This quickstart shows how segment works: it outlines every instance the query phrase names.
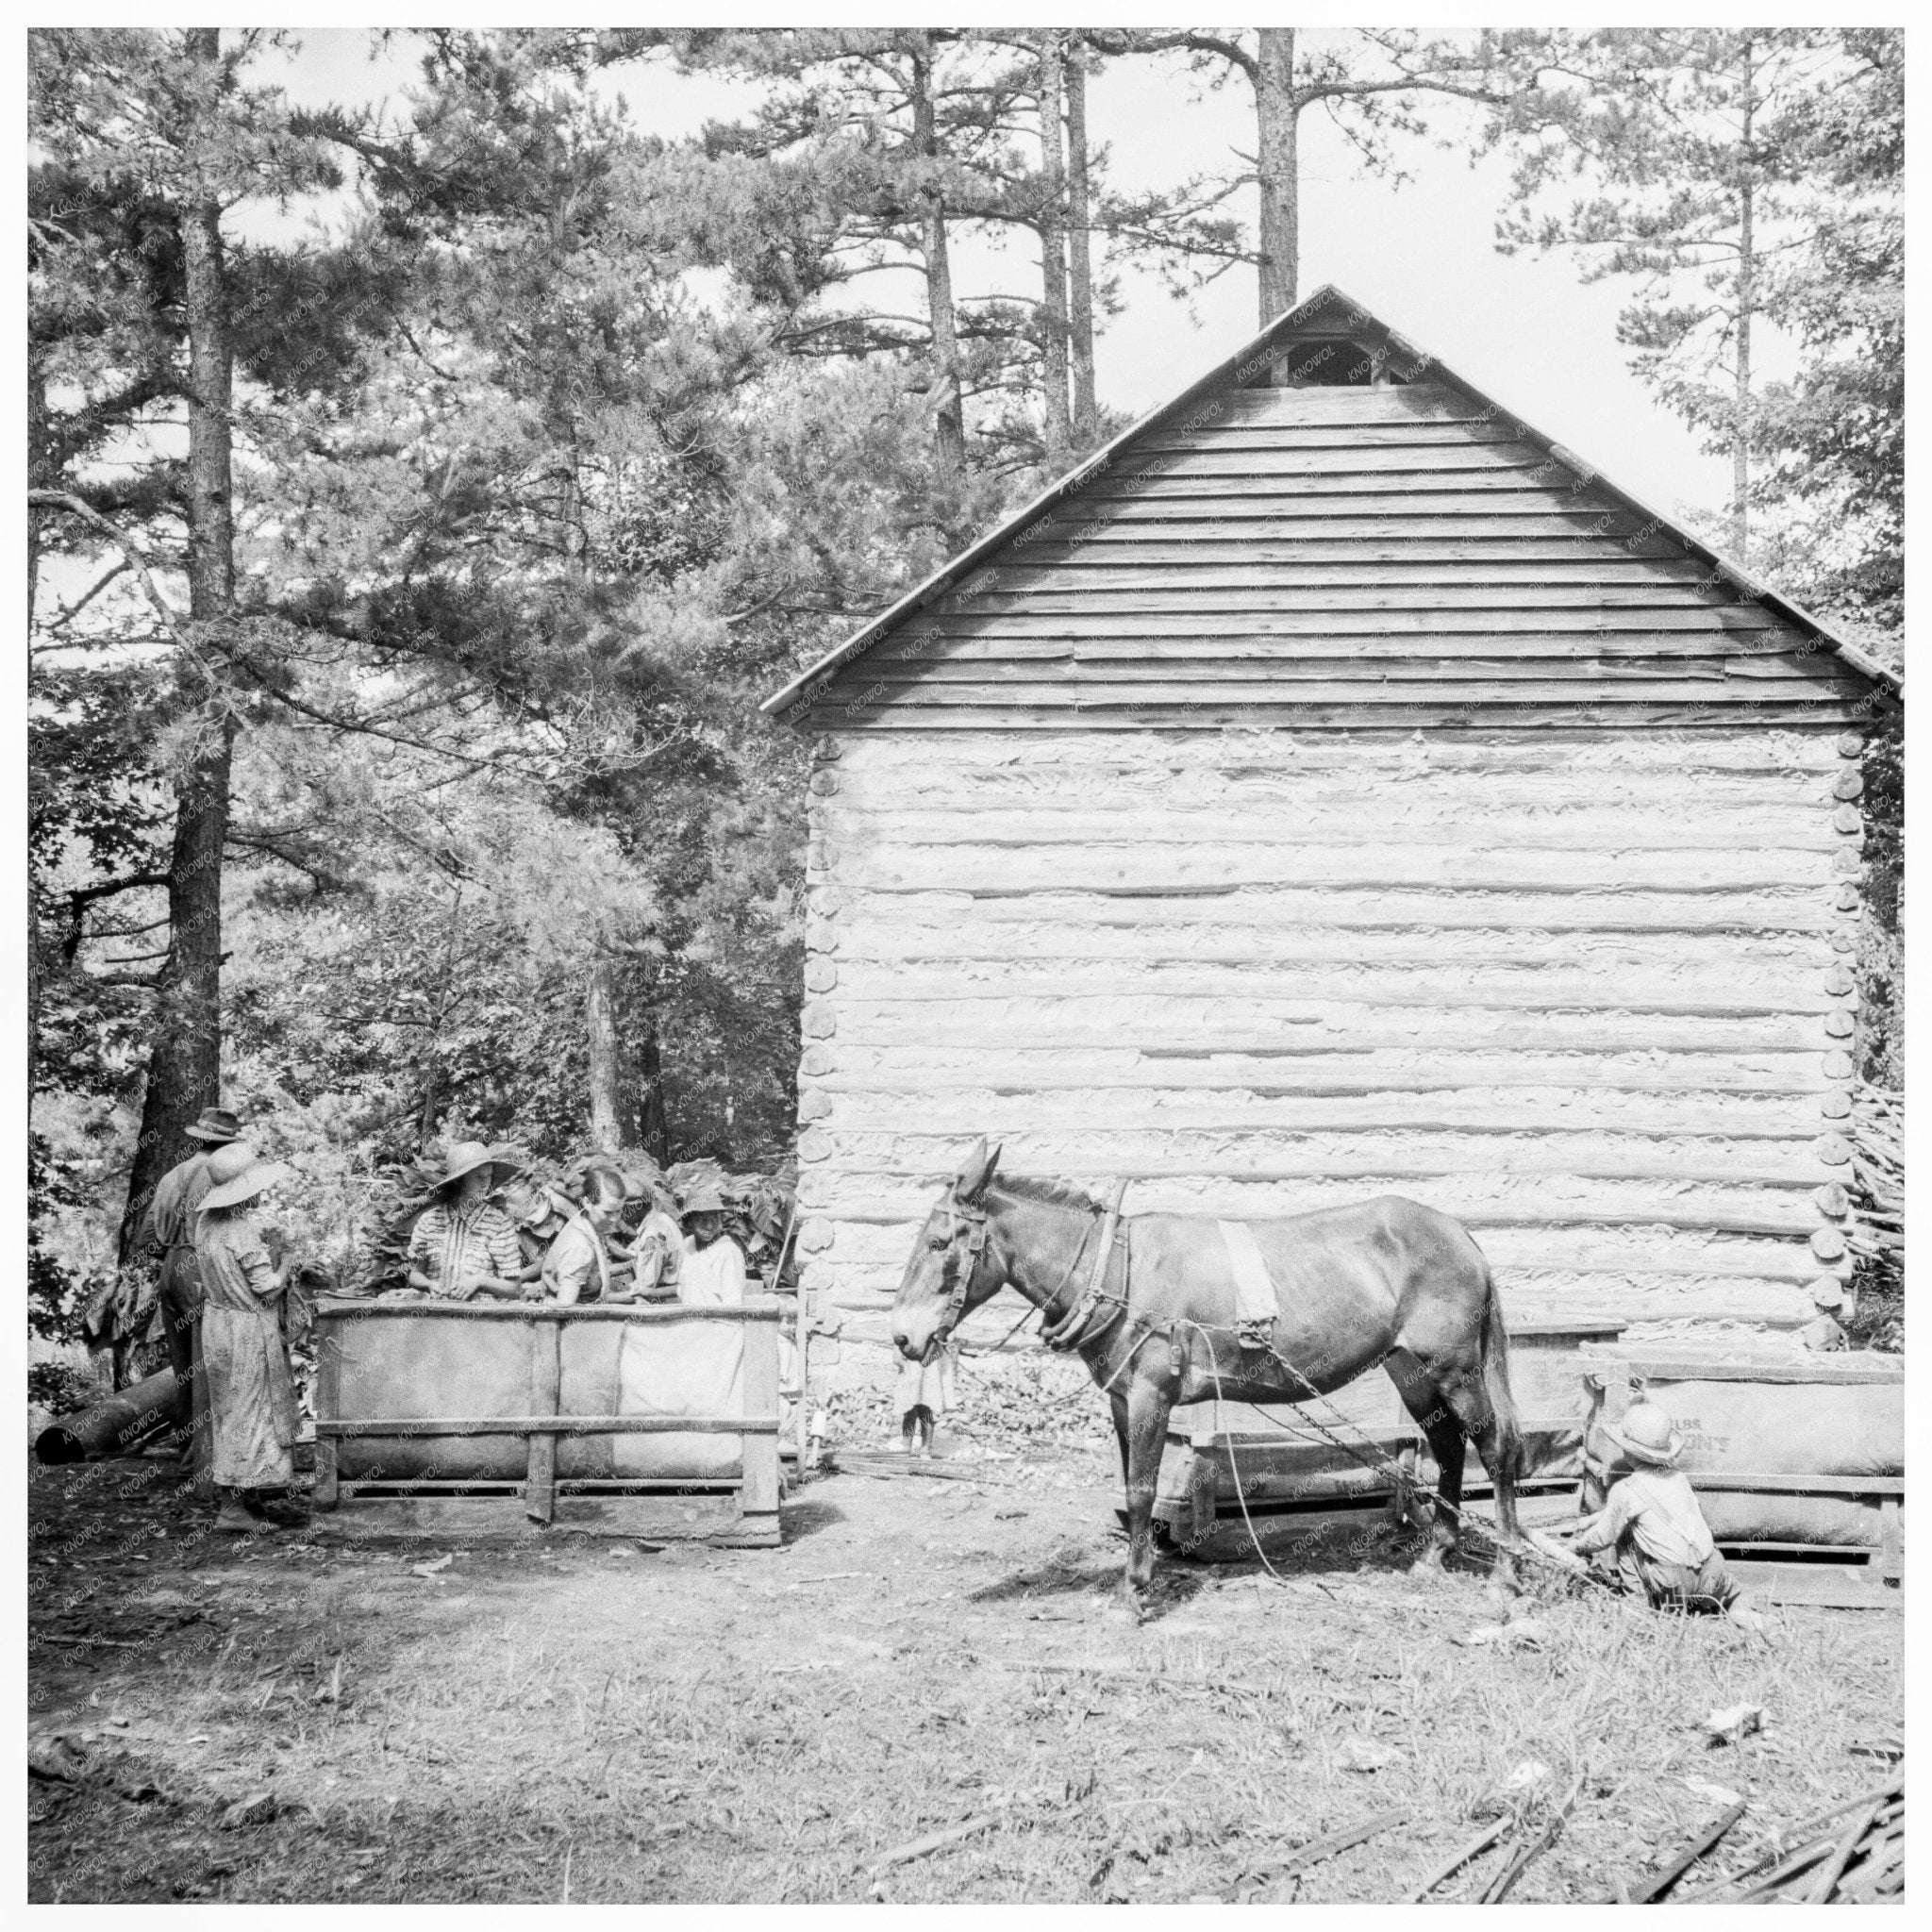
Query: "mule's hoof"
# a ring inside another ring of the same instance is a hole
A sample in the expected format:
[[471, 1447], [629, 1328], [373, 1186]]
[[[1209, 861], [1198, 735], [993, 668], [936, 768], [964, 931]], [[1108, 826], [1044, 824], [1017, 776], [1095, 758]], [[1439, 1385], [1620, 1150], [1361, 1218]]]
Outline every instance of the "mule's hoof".
[[1411, 1563], [1409, 1574], [1413, 1575], [1446, 1574], [1445, 1554], [1440, 1546], [1430, 1545]]

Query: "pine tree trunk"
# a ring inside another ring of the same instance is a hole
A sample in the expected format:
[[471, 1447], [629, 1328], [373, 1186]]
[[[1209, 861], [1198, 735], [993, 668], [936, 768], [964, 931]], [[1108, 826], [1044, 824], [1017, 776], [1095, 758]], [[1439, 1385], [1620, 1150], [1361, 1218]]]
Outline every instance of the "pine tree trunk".
[[[28, 346], [27, 399], [27, 475], [29, 489], [55, 487], [55, 479], [47, 447], [45, 379], [41, 348], [30, 333]], [[30, 1127], [33, 1096], [38, 1088], [38, 1029], [42, 992], [42, 964], [37, 899], [30, 872], [25, 881], [27, 922], [27, 1103]], [[26, 592], [26, 636], [31, 641], [36, 607], [38, 565], [41, 543], [41, 512], [29, 508], [27, 516]], [[29, 815], [33, 812], [34, 774], [29, 771]]]
[[[198, 666], [184, 659], [177, 676], [198, 728], [176, 785], [176, 818], [169, 872], [170, 950], [161, 971], [153, 1014], [142, 1123], [120, 1235], [120, 1255], [125, 1261], [139, 1220], [160, 1175], [192, 1151], [184, 1130], [203, 1108], [220, 1098], [223, 861], [228, 823], [234, 722], [224, 702], [207, 691]], [[197, 641], [208, 641], [232, 614], [234, 587], [231, 414], [233, 360], [219, 205], [211, 196], [181, 209], [181, 229], [189, 351], [189, 616]], [[220, 29], [195, 27], [184, 35], [190, 53], [210, 66], [220, 60]]]
[[1094, 361], [1093, 304], [1091, 254], [1091, 213], [1086, 120], [1087, 48], [1076, 38], [1069, 51], [1065, 74], [1066, 108], [1070, 325], [1070, 350], [1074, 436], [1080, 448], [1091, 448], [1099, 439]]
[[[936, 185], [928, 183], [920, 189], [924, 259], [931, 340], [930, 386], [940, 473], [947, 483], [957, 483], [963, 475], [965, 464], [962, 391], [957, 322], [950, 267], [943, 194]], [[914, 152], [924, 162], [936, 163], [939, 158], [930, 42], [924, 33], [912, 35], [910, 52]]]
[[616, 1157], [638, 1149], [641, 1138], [633, 1087], [627, 1075], [623, 1041], [617, 1020], [617, 959], [600, 952], [591, 967], [587, 986], [586, 1006], [591, 1140], [601, 1151]]
[[1063, 55], [1058, 33], [1050, 30], [1043, 34], [1037, 86], [1042, 162], [1042, 191], [1039, 221], [1042, 282], [1041, 315], [1046, 468], [1056, 473], [1065, 467], [1072, 435], [1068, 384], [1069, 370], [1064, 149], [1062, 119]]
[[1255, 85], [1257, 125], [1257, 170], [1259, 180], [1258, 290], [1260, 321], [1264, 326], [1295, 305], [1298, 280], [1298, 104], [1293, 87], [1294, 29], [1258, 29], [1258, 60]]
[[1744, 172], [1740, 190], [1740, 232], [1737, 296], [1735, 419], [1733, 433], [1733, 492], [1731, 547], [1740, 566], [1748, 563], [1749, 440], [1752, 415], [1752, 326], [1755, 300], [1754, 187], [1751, 175], [1755, 94], [1754, 46], [1749, 35], [1744, 40], [1742, 107], [1740, 148]]

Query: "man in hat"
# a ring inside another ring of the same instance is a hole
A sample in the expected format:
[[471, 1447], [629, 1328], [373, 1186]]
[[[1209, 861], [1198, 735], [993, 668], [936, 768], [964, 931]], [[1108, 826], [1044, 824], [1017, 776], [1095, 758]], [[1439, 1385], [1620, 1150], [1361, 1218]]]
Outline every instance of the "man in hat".
[[443, 1176], [436, 1183], [432, 1204], [420, 1215], [411, 1233], [408, 1249], [409, 1285], [441, 1298], [465, 1300], [480, 1292], [500, 1298], [523, 1298], [526, 1289], [520, 1278], [525, 1262], [514, 1223], [490, 1197], [495, 1186], [516, 1164], [515, 1149], [460, 1141], [448, 1147]]
[[1654, 1608], [1691, 1614], [1727, 1614], [1746, 1627], [1762, 1631], [1762, 1619], [1745, 1606], [1738, 1585], [1719, 1553], [1688, 1477], [1676, 1467], [1683, 1439], [1666, 1410], [1641, 1400], [1627, 1408], [1621, 1425], [1602, 1424], [1603, 1430], [1633, 1466], [1629, 1473], [1614, 1479], [1605, 1507], [1560, 1530], [1579, 1556], [1611, 1551], [1629, 1557]]
[[293, 1175], [291, 1168], [261, 1159], [248, 1143], [237, 1141], [218, 1148], [208, 1159], [208, 1185], [196, 1214], [195, 1243], [203, 1298], [201, 1327], [210, 1424], [212, 1476], [220, 1505], [214, 1527], [224, 1532], [248, 1534], [266, 1524], [291, 1520], [276, 1514], [270, 1498], [286, 1494], [293, 1481], [292, 1448], [297, 1429], [296, 1403], [281, 1325], [281, 1300], [287, 1289], [288, 1266], [278, 1267], [265, 1244], [254, 1207], [270, 1189]]
[[680, 1259], [677, 1288], [678, 1299], [689, 1306], [736, 1306], [744, 1300], [746, 1274], [742, 1249], [724, 1228], [724, 1202], [716, 1182], [702, 1178], [694, 1182], [683, 1204], [683, 1219], [690, 1235]]
[[157, 1185], [137, 1233], [132, 1251], [139, 1256], [153, 1248], [161, 1251], [158, 1300], [170, 1362], [175, 1376], [174, 1437], [185, 1452], [192, 1434], [194, 1397], [193, 1340], [202, 1296], [193, 1236], [195, 1215], [209, 1187], [208, 1158], [215, 1150], [239, 1141], [242, 1129], [235, 1114], [226, 1108], [209, 1106], [184, 1132], [199, 1145], [193, 1156], [167, 1171]]

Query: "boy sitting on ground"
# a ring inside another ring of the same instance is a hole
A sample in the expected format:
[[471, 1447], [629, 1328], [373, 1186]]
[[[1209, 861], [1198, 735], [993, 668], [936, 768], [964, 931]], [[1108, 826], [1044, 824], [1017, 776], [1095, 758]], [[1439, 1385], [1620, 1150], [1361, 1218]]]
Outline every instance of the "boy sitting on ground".
[[1721, 1557], [1688, 1477], [1676, 1466], [1683, 1440], [1668, 1414], [1655, 1404], [1636, 1403], [1625, 1412], [1621, 1427], [1603, 1424], [1604, 1431], [1637, 1467], [1614, 1481], [1604, 1507], [1559, 1531], [1579, 1556], [1607, 1551], [1630, 1559], [1653, 1608], [1690, 1614], [1726, 1614], [1742, 1626], [1762, 1635], [1764, 1620], [1744, 1602], [1738, 1584]]

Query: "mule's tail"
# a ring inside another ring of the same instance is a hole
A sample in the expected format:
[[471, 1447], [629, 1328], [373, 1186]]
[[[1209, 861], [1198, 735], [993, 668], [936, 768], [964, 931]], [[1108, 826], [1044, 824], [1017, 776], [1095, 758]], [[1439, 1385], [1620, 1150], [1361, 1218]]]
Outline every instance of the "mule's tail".
[[1496, 1286], [1485, 1260], [1487, 1293], [1481, 1334], [1481, 1361], [1485, 1394], [1497, 1426], [1510, 1441], [1521, 1447], [1521, 1424], [1509, 1381], [1509, 1351], [1507, 1328]]
[[1487, 1295], [1481, 1332], [1480, 1357], [1489, 1424], [1479, 1435], [1478, 1449], [1495, 1489], [1500, 1527], [1510, 1537], [1518, 1533], [1514, 1493], [1524, 1467], [1524, 1446], [1520, 1419], [1508, 1377], [1509, 1348], [1504, 1315], [1493, 1274], [1484, 1257]]

